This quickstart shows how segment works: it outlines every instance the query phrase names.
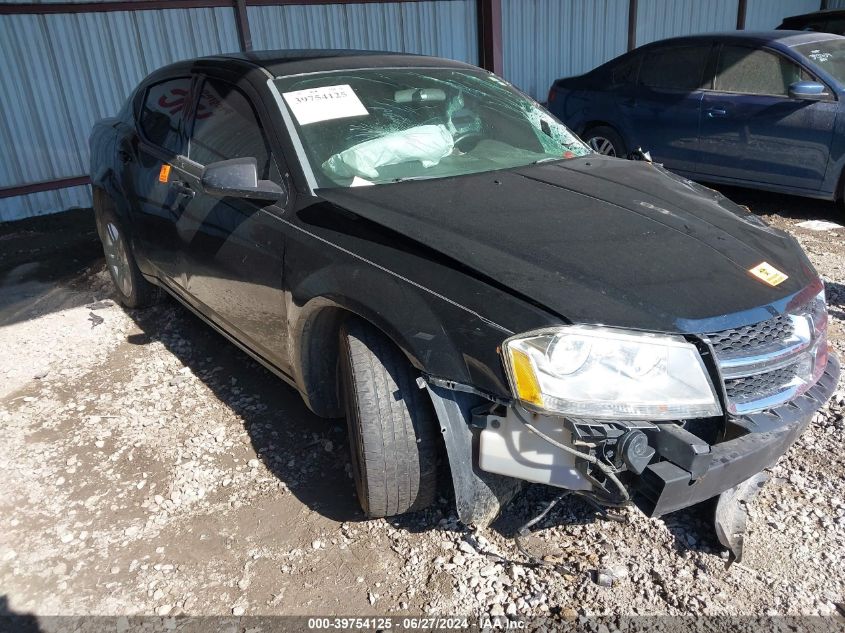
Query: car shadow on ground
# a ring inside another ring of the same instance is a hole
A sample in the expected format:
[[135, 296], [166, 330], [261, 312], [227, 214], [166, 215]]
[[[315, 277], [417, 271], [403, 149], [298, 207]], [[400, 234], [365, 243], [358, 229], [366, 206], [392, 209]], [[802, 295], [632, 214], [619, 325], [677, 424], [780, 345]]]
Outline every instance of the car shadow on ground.
[[[352, 478], [345, 419], [322, 419], [308, 410], [298, 392], [234, 345], [174, 299], [168, 297], [157, 306], [141, 310], [125, 310], [141, 332], [127, 336], [129, 344], [148, 345], [157, 340], [211, 390], [217, 400], [227, 407], [241, 420], [256, 454], [266, 467], [299, 501], [326, 518], [339, 522], [357, 522], [367, 520], [358, 503]], [[395, 526], [413, 533], [433, 528], [443, 516], [444, 500], [430, 509], [391, 520]]]
[[307, 409], [298, 392], [225, 339], [195, 315], [170, 297], [153, 307], [140, 310], [125, 310], [142, 332], [129, 335], [128, 342], [135, 345], [161, 344], [210, 389], [216, 399], [231, 410], [242, 422], [257, 455], [274, 476], [286, 485], [290, 492], [311, 509], [335, 521], [359, 521], [364, 519], [354, 496], [354, 485], [348, 475], [347, 442], [344, 421], [321, 419]]
[[76, 209], [63, 213], [0, 224], [0, 327], [35, 318], [52, 312], [85, 305], [93, 300], [92, 288], [80, 286], [79, 281], [89, 267], [102, 257], [102, 247], [97, 237], [92, 209]]
[[30, 613], [23, 613], [17, 612], [10, 608], [7, 595], [0, 595], [0, 632], [31, 633], [40, 633], [42, 630], [35, 615]]

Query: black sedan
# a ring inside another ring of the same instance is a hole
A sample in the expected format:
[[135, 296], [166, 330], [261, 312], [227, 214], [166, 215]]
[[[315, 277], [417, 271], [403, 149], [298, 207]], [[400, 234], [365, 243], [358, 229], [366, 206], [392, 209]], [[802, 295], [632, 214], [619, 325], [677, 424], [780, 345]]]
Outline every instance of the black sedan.
[[346, 415], [359, 500], [368, 516], [387, 516], [424, 508], [448, 482], [437, 482], [441, 454], [447, 457], [459, 518], [486, 524], [523, 481], [545, 482], [610, 506], [634, 502], [655, 516], [721, 495], [723, 542], [737, 549], [728, 519], [743, 486], [788, 448], [835, 387], [840, 369], [826, 342], [827, 317], [823, 284], [794, 238], [767, 226], [720, 195], [646, 162], [631, 162], [595, 154], [547, 111], [491, 73], [463, 63], [409, 55], [328, 51], [295, 51], [222, 56], [181, 62], [155, 72], [142, 82], [116, 117], [98, 122], [91, 135], [91, 170], [98, 227], [119, 298], [129, 309], [145, 306], [167, 291], [300, 392], [313, 412], [328, 419]]

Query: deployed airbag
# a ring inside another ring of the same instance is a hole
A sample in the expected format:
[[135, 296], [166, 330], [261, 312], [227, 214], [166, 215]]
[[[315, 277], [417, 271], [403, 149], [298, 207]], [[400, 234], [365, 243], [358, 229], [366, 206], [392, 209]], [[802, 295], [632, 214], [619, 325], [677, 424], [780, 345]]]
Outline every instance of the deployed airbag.
[[454, 143], [452, 135], [444, 125], [422, 125], [391, 133], [353, 146], [332, 156], [322, 164], [323, 169], [337, 177], [348, 178], [357, 176], [371, 179], [379, 177], [378, 168], [387, 165], [393, 165], [411, 161], [420, 161], [424, 167], [434, 166], [453, 151]]

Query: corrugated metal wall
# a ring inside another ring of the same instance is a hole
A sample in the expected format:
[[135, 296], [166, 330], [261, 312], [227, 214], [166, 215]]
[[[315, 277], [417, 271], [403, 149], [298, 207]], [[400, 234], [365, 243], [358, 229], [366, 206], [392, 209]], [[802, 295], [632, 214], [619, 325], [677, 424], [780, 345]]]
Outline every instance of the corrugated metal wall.
[[545, 101], [549, 87], [556, 78], [580, 74], [624, 52], [627, 44], [628, 0], [502, 0], [502, 18], [503, 74], [506, 79], [534, 98]]
[[396, 51], [441, 56], [477, 64], [478, 51], [475, 2], [471, 0], [352, 5], [266, 6], [249, 6], [248, 11], [254, 47], [258, 49], [297, 48], [352, 48]]
[[[177, 60], [194, 56], [239, 50], [232, 8], [41, 15], [0, 15], [0, 54], [4, 68], [0, 76], [0, 145], [4, 159], [0, 164], [0, 187], [88, 174], [87, 138], [94, 120], [115, 114], [134, 86], [152, 70]], [[47, 213], [72, 207], [91, 205], [88, 187], [75, 187], [0, 200], [0, 221]]]
[[738, 0], [639, 0], [637, 22], [637, 44], [642, 45], [653, 41], [675, 36], [706, 32], [732, 30], [736, 28], [738, 5]]
[[845, 8], [845, 0], [828, 0], [828, 8], [833, 9], [841, 9]]
[[746, 18], [746, 30], [764, 30], [776, 28], [785, 17], [818, 11], [821, 5], [819, 0], [748, 0]]
[[[210, 8], [101, 13], [0, 16], [0, 113], [0, 188], [88, 174], [87, 138], [94, 120], [115, 114], [132, 89], [152, 70], [180, 59], [240, 50], [232, 8]], [[357, 47], [425, 53], [476, 62], [477, 44], [474, 0], [432, 0], [427, 2], [321, 6], [249, 7], [249, 14], [255, 48], [316, 47]], [[91, 204], [89, 187], [80, 186], [0, 200], [0, 222]]]

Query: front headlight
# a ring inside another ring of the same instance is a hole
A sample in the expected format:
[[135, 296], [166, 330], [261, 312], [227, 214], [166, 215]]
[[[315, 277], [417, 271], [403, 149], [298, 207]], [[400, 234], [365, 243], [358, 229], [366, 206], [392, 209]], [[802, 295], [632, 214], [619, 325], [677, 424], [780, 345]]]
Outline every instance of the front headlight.
[[513, 393], [529, 409], [579, 417], [667, 420], [716, 416], [722, 413], [717, 397], [697, 349], [681, 337], [633, 332], [595, 326], [562, 326], [519, 335], [508, 339], [503, 346], [504, 360]]

